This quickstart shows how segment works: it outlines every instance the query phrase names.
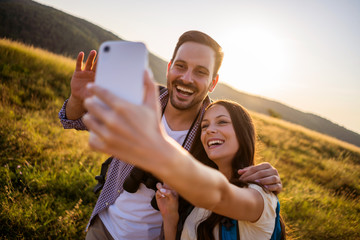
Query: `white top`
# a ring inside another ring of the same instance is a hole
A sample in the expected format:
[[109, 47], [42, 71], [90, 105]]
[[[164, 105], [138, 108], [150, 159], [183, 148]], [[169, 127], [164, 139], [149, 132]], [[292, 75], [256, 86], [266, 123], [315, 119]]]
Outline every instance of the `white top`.
[[[255, 240], [270, 239], [274, 230], [275, 224], [277, 202], [278, 200], [276, 196], [272, 193], [267, 193], [259, 186], [255, 184], [249, 184], [249, 187], [258, 191], [259, 191], [264, 200], [264, 208], [263, 212], [260, 217], [257, 221], [253, 223], [248, 221], [238, 221], [239, 232], [240, 234], [240, 239]], [[195, 207], [185, 221], [184, 226], [181, 237], [182, 240], [196, 239], [196, 231], [198, 224], [205, 220], [211, 213], [211, 211], [201, 208]], [[216, 240], [220, 239], [219, 238], [219, 230], [217, 225], [214, 229], [214, 236]]]
[[178, 142], [181, 146], [182, 145], [185, 139], [188, 132], [188, 130], [178, 131], [173, 131], [169, 126], [166, 120], [165, 115], [166, 114], [163, 114], [162, 121], [162, 123], [168, 135]]
[[[154, 209], [151, 205], [151, 201], [155, 194], [155, 191], [147, 188], [144, 184], [140, 184], [138, 191], [134, 193], [130, 193], [124, 190], [110, 207], [99, 213], [99, 216], [108, 231], [114, 239], [128, 240], [139, 239], [150, 240], [159, 238], [162, 222], [162, 218], [160, 212]], [[169, 127], [164, 116], [163, 115], [162, 122], [168, 135], [174, 139], [180, 144], [182, 144], [187, 134], [188, 130], [182, 131], [172, 131]]]

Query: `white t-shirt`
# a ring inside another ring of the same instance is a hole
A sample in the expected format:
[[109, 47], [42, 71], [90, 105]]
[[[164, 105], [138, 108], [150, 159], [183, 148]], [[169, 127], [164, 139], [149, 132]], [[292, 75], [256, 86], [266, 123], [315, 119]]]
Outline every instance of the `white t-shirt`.
[[[99, 213], [100, 218], [114, 239], [128, 240], [139, 239], [158, 239], [161, 231], [162, 219], [160, 212], [154, 209], [151, 205], [151, 201], [155, 194], [155, 191], [147, 188], [144, 184], [140, 184], [138, 191], [134, 193], [130, 193], [124, 190], [110, 207]], [[168, 125], [164, 116], [163, 115], [162, 122], [168, 135], [178, 142], [180, 144], [182, 144], [186, 137], [188, 130], [182, 131], [172, 131]]]
[[[274, 230], [275, 223], [277, 202], [278, 200], [276, 196], [272, 193], [267, 193], [259, 186], [255, 184], [249, 184], [249, 188], [259, 191], [263, 198], [264, 202], [264, 209], [261, 216], [257, 221], [253, 223], [248, 221], [238, 221], [239, 232], [240, 234], [240, 239], [255, 240], [270, 239]], [[182, 240], [193, 240], [197, 239], [196, 230], [199, 224], [210, 216], [211, 211], [201, 208], [195, 207], [185, 221], [184, 226], [181, 237]], [[214, 236], [216, 240], [220, 239], [219, 238], [219, 228], [217, 225], [214, 229]]]

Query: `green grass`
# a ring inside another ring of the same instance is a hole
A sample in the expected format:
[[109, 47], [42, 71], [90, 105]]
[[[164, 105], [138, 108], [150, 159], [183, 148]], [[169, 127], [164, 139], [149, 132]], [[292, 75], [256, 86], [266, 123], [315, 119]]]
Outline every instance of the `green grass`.
[[[80, 239], [85, 237], [84, 230], [97, 198], [92, 189], [96, 183], [93, 177], [99, 173], [100, 166], [107, 156], [93, 152], [87, 146], [88, 133], [62, 129], [57, 116], [63, 102], [70, 94], [69, 84], [74, 67], [74, 60], [58, 56], [44, 51], [5, 40], [0, 40], [0, 202], [0, 239]], [[282, 213], [288, 226], [289, 239], [360, 239], [360, 208], [359, 204], [360, 184], [360, 149], [356, 147], [274, 118], [253, 113], [258, 133], [258, 162], [267, 161], [273, 164], [278, 170], [282, 178], [284, 189], [279, 196], [282, 208]]]
[[0, 40], [0, 94], [1, 98], [0, 107], [0, 189], [1, 212], [0, 219], [0, 238], [17, 239], [50, 239], [77, 238], [84, 237], [84, 230], [97, 197], [92, 192], [92, 188], [95, 184], [94, 176], [98, 173], [101, 163], [107, 157], [90, 151], [87, 145], [87, 132], [76, 133], [72, 130], [67, 131], [63, 130], [57, 116], [63, 101], [69, 94], [69, 83], [73, 69], [74, 61], [45, 52], [37, 49], [25, 47], [16, 43]]

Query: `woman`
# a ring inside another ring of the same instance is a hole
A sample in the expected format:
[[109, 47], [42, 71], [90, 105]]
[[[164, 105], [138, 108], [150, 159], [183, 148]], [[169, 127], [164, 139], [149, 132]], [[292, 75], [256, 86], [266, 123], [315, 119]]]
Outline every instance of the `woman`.
[[[258, 223], [263, 217], [263, 209], [268, 209], [267, 197], [272, 204], [277, 197], [270, 194], [264, 194], [256, 184], [248, 188], [242, 188], [230, 183], [229, 179], [233, 178], [231, 163], [244, 141], [238, 141], [232, 136], [235, 136], [229, 113], [225, 111], [215, 119], [223, 119], [218, 124], [227, 126], [227, 131], [222, 136], [210, 137], [206, 134], [201, 139], [205, 144], [205, 150], [211, 160], [218, 165], [220, 171], [205, 165], [196, 159], [173, 139], [167, 135], [161, 124], [157, 87], [148, 75], [144, 78], [145, 90], [144, 104], [140, 105], [134, 105], [119, 98], [102, 88], [94, 85], [88, 87], [91, 92], [110, 108], [106, 108], [92, 98], [85, 99], [85, 105], [89, 112], [82, 118], [89, 129], [95, 133], [89, 138], [89, 143], [92, 148], [112, 155], [119, 159], [149, 172], [167, 184], [189, 202], [200, 209], [207, 209], [217, 214], [233, 219], [246, 221], [250, 224]], [[213, 128], [213, 121], [210, 117], [211, 110], [219, 107], [215, 104], [209, 111], [203, 122], [203, 130], [211, 132]], [[275, 215], [274, 211], [269, 218], [273, 229], [275, 222]], [[267, 233], [266, 238], [270, 238], [271, 233], [266, 224]], [[226, 154], [220, 151], [224, 145]], [[246, 152], [246, 156], [251, 156], [252, 152]], [[255, 136], [248, 135], [252, 140]]]
[[[242, 192], [233, 187], [231, 198], [236, 202], [238, 208], [243, 208], [241, 212], [231, 215], [232, 220], [224, 216], [228, 212], [233, 210], [233, 206], [227, 204], [225, 199], [217, 214], [203, 208], [195, 207], [185, 221], [181, 235], [181, 239], [225, 239], [227, 234], [233, 234], [229, 239], [265, 239], [270, 239], [273, 233], [275, 224], [277, 203], [277, 197], [272, 193], [255, 183], [249, 183], [240, 181], [237, 169], [241, 169], [249, 166], [254, 165], [255, 145], [255, 130], [250, 116], [246, 110], [240, 105], [234, 102], [224, 100], [220, 100], [213, 103], [208, 106], [201, 122], [201, 127], [197, 134], [196, 141], [193, 146], [191, 151], [195, 158], [208, 165], [218, 169], [231, 183], [241, 188]], [[165, 185], [158, 184], [158, 190], [156, 194], [157, 202], [163, 217], [164, 227], [165, 239], [175, 239], [179, 218], [182, 219], [184, 215], [184, 211], [180, 211], [180, 217], [178, 213], [177, 193]], [[226, 229], [226, 225], [230, 225]]]

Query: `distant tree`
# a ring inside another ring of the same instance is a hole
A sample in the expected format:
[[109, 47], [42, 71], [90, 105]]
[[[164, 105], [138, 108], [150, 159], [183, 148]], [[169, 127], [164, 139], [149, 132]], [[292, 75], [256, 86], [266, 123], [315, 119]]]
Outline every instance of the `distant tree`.
[[268, 109], [269, 116], [280, 119], [282, 119], [282, 116], [278, 113], [272, 109]]

